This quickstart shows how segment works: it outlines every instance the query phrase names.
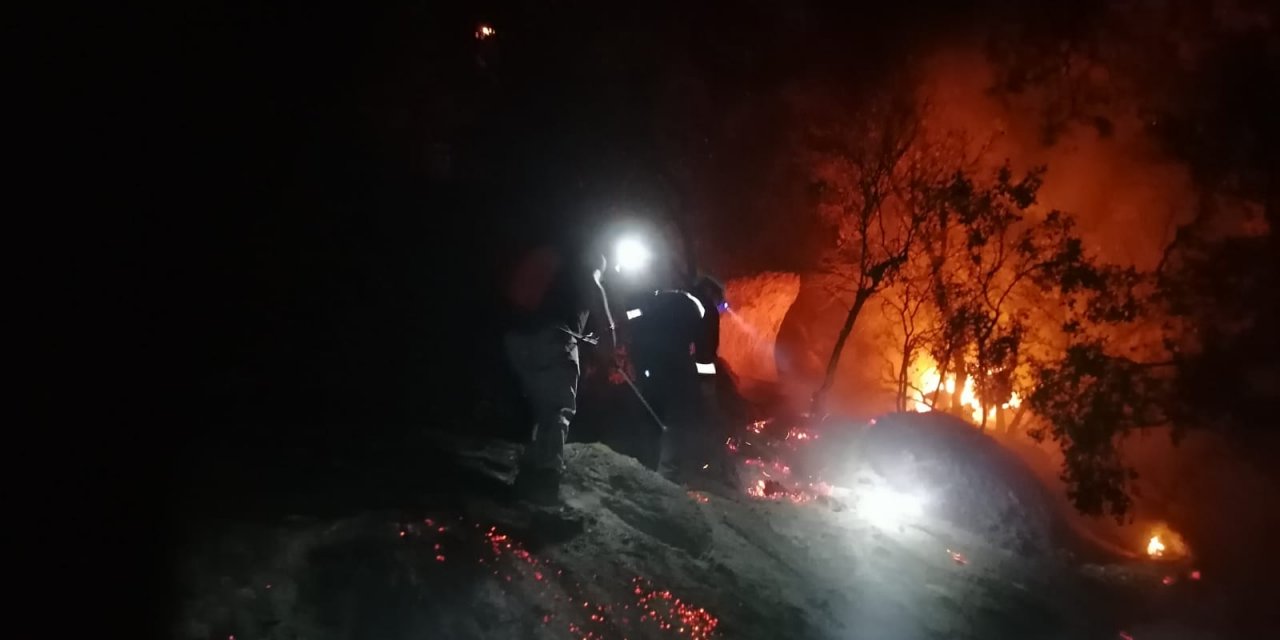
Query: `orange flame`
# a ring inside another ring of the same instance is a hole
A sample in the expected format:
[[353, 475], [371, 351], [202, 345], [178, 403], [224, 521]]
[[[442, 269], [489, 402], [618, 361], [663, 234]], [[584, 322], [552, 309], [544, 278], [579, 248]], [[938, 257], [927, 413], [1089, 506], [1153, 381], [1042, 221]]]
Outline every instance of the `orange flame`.
[[[931, 402], [936, 392], [941, 391], [949, 395], [956, 394], [956, 378], [954, 374], [949, 374], [944, 381], [935, 366], [926, 366], [916, 378], [915, 387], [911, 393], [911, 399], [917, 412], [932, 412]], [[975, 391], [973, 377], [968, 377], [965, 381], [956, 398], [960, 406], [966, 408], [971, 419], [976, 423], [982, 422], [983, 412]], [[1007, 401], [1000, 405], [1001, 409], [1016, 409], [1021, 405], [1022, 399], [1015, 391]], [[989, 419], [997, 408], [993, 406], [987, 408], [986, 414]]]
[[1149, 557], [1158, 558], [1162, 557], [1166, 549], [1165, 545], [1161, 540], [1160, 535], [1154, 535], [1149, 539], [1146, 550]]

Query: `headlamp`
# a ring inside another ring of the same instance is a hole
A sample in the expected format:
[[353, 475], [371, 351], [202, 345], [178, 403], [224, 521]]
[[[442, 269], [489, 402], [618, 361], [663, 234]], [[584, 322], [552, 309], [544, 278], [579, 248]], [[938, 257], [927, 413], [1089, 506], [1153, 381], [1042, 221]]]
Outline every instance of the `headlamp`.
[[646, 268], [652, 256], [650, 251], [646, 245], [635, 237], [625, 237], [619, 241], [616, 247], [616, 255], [615, 270], [620, 272], [625, 271], [631, 272], [640, 271]]

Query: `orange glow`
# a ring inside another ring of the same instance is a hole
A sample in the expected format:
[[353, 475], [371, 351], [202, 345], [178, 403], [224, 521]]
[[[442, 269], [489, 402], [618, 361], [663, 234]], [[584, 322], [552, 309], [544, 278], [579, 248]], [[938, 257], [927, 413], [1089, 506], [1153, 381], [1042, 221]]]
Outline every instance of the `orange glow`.
[[[930, 404], [934, 400], [935, 393], [942, 392], [949, 396], [955, 396], [957, 384], [955, 374], [949, 374], [944, 381], [935, 365], [929, 365], [919, 371], [909, 392], [909, 403], [918, 412], [928, 412], [934, 410]], [[980, 403], [976, 395], [973, 377], [967, 377], [955, 400], [974, 423], [982, 423], [983, 415]], [[1022, 399], [1015, 391], [1008, 400], [1000, 405], [1000, 409], [1015, 409], [1022, 405]], [[987, 419], [992, 417], [997, 407], [987, 407]]]
[[1184, 558], [1190, 555], [1190, 550], [1181, 535], [1174, 531], [1166, 523], [1158, 523], [1151, 528], [1145, 547], [1145, 553], [1150, 559], [1173, 560]]
[[478, 40], [485, 40], [496, 35], [496, 30], [491, 25], [485, 24], [479, 24], [475, 32], [475, 38]]
[[1161, 540], [1160, 535], [1154, 535], [1149, 539], [1146, 550], [1149, 557], [1158, 558], [1162, 557], [1166, 549], [1166, 545]]

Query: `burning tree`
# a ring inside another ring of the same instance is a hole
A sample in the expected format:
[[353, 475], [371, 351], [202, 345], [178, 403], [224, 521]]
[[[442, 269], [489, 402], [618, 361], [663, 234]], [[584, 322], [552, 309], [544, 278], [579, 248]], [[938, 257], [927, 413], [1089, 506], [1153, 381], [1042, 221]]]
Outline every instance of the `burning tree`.
[[[1114, 447], [1114, 438], [1130, 429], [1160, 423], [1162, 390], [1159, 371], [1163, 363], [1149, 358], [1159, 347], [1138, 353], [1121, 337], [1137, 323], [1150, 295], [1150, 275], [1100, 262], [1086, 253], [1071, 216], [1060, 211], [1036, 211], [1035, 203], [1045, 170], [1039, 167], [1019, 176], [1005, 165], [984, 180], [973, 170], [956, 170], [943, 180], [915, 182], [913, 204], [920, 209], [909, 264], [897, 272], [900, 281], [883, 293], [885, 308], [900, 321], [901, 353], [897, 374], [898, 407], [905, 408], [913, 390], [918, 409], [946, 409], [964, 414], [985, 430], [992, 415], [1012, 432], [1032, 408], [1038, 420], [1027, 432], [1036, 439], [1051, 438], [1062, 446], [1066, 460], [1063, 475], [1075, 503], [1085, 512], [1122, 514], [1127, 508], [1130, 471], [1121, 463]], [[905, 379], [927, 355], [935, 363], [915, 385]], [[1011, 423], [1005, 426], [1003, 409], [1018, 409]]]
[[901, 412], [911, 409], [908, 403], [913, 392], [922, 402], [928, 390], [916, 381], [912, 374], [912, 370], [925, 346], [937, 340], [937, 329], [931, 318], [928, 303], [928, 288], [923, 284], [927, 281], [920, 277], [920, 272], [912, 269], [918, 266], [919, 260], [910, 260], [899, 282], [893, 287], [883, 293], [880, 300], [882, 313], [891, 324], [890, 337], [898, 350], [897, 359], [887, 358], [889, 367], [889, 380], [894, 387], [896, 409]]
[[[1036, 168], [1017, 179], [1007, 166], [999, 168], [990, 179], [980, 179], [976, 160], [962, 167], [913, 182], [914, 204], [922, 211], [915, 248], [895, 287], [885, 291], [883, 305], [900, 326], [901, 350], [897, 366], [898, 407], [905, 408], [913, 391], [918, 408], [959, 410], [968, 406], [975, 421], [984, 425], [992, 407], [1020, 403], [1016, 388], [1022, 387], [1032, 316], [1058, 293], [1051, 291], [1054, 274], [1084, 259], [1070, 217], [1055, 211], [1039, 216], [1030, 214], [1044, 171]], [[909, 380], [909, 372], [925, 355], [934, 362], [918, 382]]]
[[963, 402], [977, 403], [977, 421], [985, 428], [989, 406], [1015, 401], [1014, 381], [1028, 321], [1028, 309], [1020, 304], [1033, 297], [1034, 276], [1054, 259], [1043, 249], [1057, 239], [1045, 232], [1059, 219], [1055, 211], [1041, 224], [1027, 224], [1027, 212], [1041, 183], [1041, 171], [1033, 171], [1016, 181], [1008, 167], [1002, 167], [989, 185], [982, 185], [968, 173], [958, 171], [946, 182], [933, 188], [930, 198], [934, 224], [925, 247], [928, 265], [922, 285], [929, 291], [938, 325], [927, 347], [939, 369], [930, 405], [936, 405], [949, 371], [959, 376], [956, 386], [971, 395], [958, 404], [953, 396], [952, 409], [959, 409]]

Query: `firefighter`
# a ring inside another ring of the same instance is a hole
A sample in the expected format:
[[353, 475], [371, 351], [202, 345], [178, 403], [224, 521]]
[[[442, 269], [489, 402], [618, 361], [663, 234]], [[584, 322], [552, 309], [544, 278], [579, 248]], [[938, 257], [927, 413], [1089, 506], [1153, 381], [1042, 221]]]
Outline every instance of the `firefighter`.
[[728, 310], [728, 306], [723, 285], [712, 276], [702, 275], [691, 290], [702, 306], [705, 312], [700, 319], [700, 325], [695, 336], [694, 351], [695, 366], [702, 375], [701, 386], [705, 389], [714, 389], [715, 377], [719, 373], [716, 369], [720, 331], [720, 314]]
[[565, 241], [541, 246], [525, 254], [517, 263], [508, 282], [507, 297], [511, 310], [511, 324], [505, 336], [505, 351], [532, 411], [534, 425], [515, 483], [516, 495], [534, 504], [552, 506], [560, 504], [560, 481], [565, 468], [563, 452], [570, 425], [576, 412], [580, 364], [579, 343], [595, 343], [595, 338], [584, 333], [593, 307], [599, 307], [596, 324], [608, 332], [611, 347], [613, 327], [602, 280], [607, 264], [602, 253], [581, 249], [582, 244]]
[[677, 290], [655, 291], [634, 301], [627, 313], [632, 359], [644, 395], [664, 426], [659, 439], [657, 469], [665, 477], [675, 482], [686, 483], [700, 476], [699, 472], [715, 464], [715, 474], [728, 470], [718, 445], [719, 418], [715, 400], [716, 351], [718, 347], [718, 315], [723, 306], [723, 289], [712, 278], [701, 278], [691, 291]]

